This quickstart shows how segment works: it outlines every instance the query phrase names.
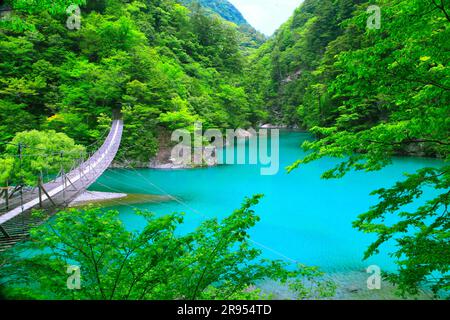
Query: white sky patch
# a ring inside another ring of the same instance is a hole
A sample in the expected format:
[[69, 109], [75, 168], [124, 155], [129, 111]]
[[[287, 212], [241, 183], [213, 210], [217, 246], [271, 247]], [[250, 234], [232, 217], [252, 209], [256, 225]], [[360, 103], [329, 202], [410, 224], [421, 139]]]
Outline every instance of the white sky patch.
[[303, 0], [228, 0], [239, 9], [250, 24], [263, 33], [270, 36], [285, 22], [289, 19], [297, 7], [299, 7]]

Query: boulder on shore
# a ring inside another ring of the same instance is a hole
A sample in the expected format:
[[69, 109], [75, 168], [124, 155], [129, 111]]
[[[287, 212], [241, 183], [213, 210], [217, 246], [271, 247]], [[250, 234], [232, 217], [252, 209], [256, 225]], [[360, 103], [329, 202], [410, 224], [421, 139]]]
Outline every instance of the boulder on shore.
[[240, 139], [246, 138], [250, 138], [254, 136], [251, 132], [243, 129], [237, 129], [235, 132], [235, 136]]

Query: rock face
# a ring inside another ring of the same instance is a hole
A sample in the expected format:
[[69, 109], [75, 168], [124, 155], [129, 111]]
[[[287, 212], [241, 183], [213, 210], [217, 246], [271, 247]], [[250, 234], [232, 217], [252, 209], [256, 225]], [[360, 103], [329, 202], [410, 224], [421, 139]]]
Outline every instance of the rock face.
[[146, 168], [159, 169], [163, 169], [167, 170], [172, 169], [188, 169], [202, 167], [208, 167], [217, 166], [218, 162], [217, 158], [213, 156], [206, 159], [202, 156], [205, 154], [215, 155], [216, 148], [211, 146], [207, 146], [205, 147], [196, 149], [192, 148], [190, 162], [184, 163], [178, 159], [172, 158], [172, 148], [160, 148], [160, 152], [158, 154], [149, 164]]

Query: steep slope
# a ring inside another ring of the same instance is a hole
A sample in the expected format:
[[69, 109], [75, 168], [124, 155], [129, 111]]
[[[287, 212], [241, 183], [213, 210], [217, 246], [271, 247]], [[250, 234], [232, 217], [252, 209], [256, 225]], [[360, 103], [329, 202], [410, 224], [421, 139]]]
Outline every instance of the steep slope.
[[238, 25], [244, 25], [248, 23], [241, 13], [233, 4], [226, 0], [180, 0], [181, 3], [188, 6], [194, 3], [194, 2], [198, 2], [201, 6], [210, 10], [216, 13], [226, 20], [234, 23]]
[[35, 8], [31, 12], [16, 10], [16, 17], [33, 32], [26, 32], [15, 23], [6, 22], [0, 29], [0, 140], [9, 140], [18, 132], [36, 129], [64, 132], [81, 144], [87, 145], [97, 140], [105, 129], [101, 126], [113, 109], [120, 105], [127, 124], [119, 157], [146, 163], [158, 150], [158, 139], [161, 132], [190, 126], [196, 121], [202, 121], [209, 127], [249, 127], [255, 120], [255, 112], [247, 102], [247, 97], [241, 83], [243, 66], [245, 61], [239, 49], [240, 39], [235, 25], [220, 18], [205, 15], [203, 10], [189, 10], [172, 0], [144, 1], [109, 0], [105, 2], [91, 0], [83, 10], [81, 30], [69, 30], [59, 16], [52, 16]]
[[[388, 249], [388, 254], [396, 260], [398, 273], [386, 277], [396, 285], [402, 294], [419, 293], [423, 284], [430, 285], [434, 294], [448, 298], [450, 283], [450, 257], [444, 253], [450, 252], [450, 215], [448, 209], [450, 202], [450, 167], [448, 163], [450, 151], [450, 68], [449, 63], [450, 41], [450, 1], [396, 0], [377, 0], [377, 7], [369, 7], [374, 1], [361, 2], [346, 0], [306, 0], [289, 21], [258, 52], [252, 64], [248, 90], [250, 96], [257, 96], [254, 102], [267, 106], [272, 115], [272, 120], [309, 129], [317, 139], [305, 142], [303, 147], [307, 155], [292, 165], [290, 171], [319, 159], [336, 158], [336, 165], [323, 174], [323, 178], [340, 178], [348, 173], [378, 171], [392, 163], [394, 155], [403, 154], [440, 157], [446, 162], [429, 162], [429, 166], [410, 173], [411, 167], [405, 167], [405, 177], [387, 189], [380, 189], [371, 193], [379, 202], [357, 218], [353, 225], [360, 231], [376, 235], [376, 241], [370, 245], [365, 253], [366, 259]], [[379, 23], [373, 23], [379, 11]], [[435, 193], [428, 193], [433, 188]]]
[[213, 15], [218, 15], [223, 19], [236, 25], [239, 32], [240, 38], [241, 49], [243, 49], [243, 53], [247, 56], [252, 49], [259, 48], [267, 39], [265, 35], [258, 31], [248, 23], [239, 10], [227, 0], [177, 0], [182, 4], [191, 9], [197, 5], [200, 5], [207, 12]]
[[345, 32], [340, 26], [344, 20], [350, 18], [351, 14], [362, 1], [336, 0], [306, 0], [294, 13], [288, 21], [280, 27], [266, 44], [260, 48], [253, 60], [251, 73], [250, 90], [254, 90], [253, 95], [262, 99], [254, 103], [261, 103], [267, 106], [273, 117], [272, 121], [294, 126], [302, 125], [297, 112], [299, 106], [302, 105], [313, 77], [313, 73], [320, 65], [329, 44]]

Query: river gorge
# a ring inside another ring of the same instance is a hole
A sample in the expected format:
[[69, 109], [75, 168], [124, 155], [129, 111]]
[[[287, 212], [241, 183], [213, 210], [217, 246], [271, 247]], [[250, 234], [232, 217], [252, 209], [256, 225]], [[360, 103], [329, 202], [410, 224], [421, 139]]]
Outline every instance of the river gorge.
[[[313, 139], [309, 133], [290, 131], [285, 130], [280, 133], [280, 170], [278, 174], [270, 176], [261, 175], [259, 165], [226, 165], [208, 168], [169, 170], [143, 169], [110, 169], [91, 187], [91, 191], [117, 192], [136, 195], [156, 195], [164, 197], [158, 201], [135, 201], [131, 204], [113, 200], [108, 202], [107, 207], [121, 211], [121, 219], [130, 230], [140, 230], [145, 224], [144, 219], [134, 213], [134, 209], [147, 210], [161, 215], [174, 212], [186, 212], [182, 232], [193, 231], [198, 224], [209, 218], [224, 218], [240, 206], [244, 198], [257, 194], [264, 194], [264, 198], [255, 210], [262, 219], [251, 232], [252, 240], [265, 257], [284, 260], [292, 264], [298, 262], [318, 267], [329, 274], [337, 275], [339, 282], [345, 282], [346, 292], [363, 292], [366, 280], [369, 275], [364, 272], [369, 265], [377, 265], [384, 271], [395, 271], [395, 265], [388, 253], [393, 251], [395, 243], [391, 242], [383, 246], [379, 255], [363, 262], [364, 252], [375, 238], [371, 235], [361, 233], [352, 227], [352, 222], [377, 202], [377, 198], [369, 194], [376, 189], [389, 187], [402, 178], [404, 173], [410, 173], [427, 166], [439, 166], [442, 162], [436, 159], [411, 157], [395, 157], [391, 165], [378, 172], [352, 172], [342, 179], [330, 180], [321, 180], [321, 174], [338, 163], [338, 159], [327, 158], [301, 167], [288, 174], [285, 168], [305, 155], [300, 146], [303, 141]], [[426, 190], [424, 199], [436, 195], [436, 190]]]

